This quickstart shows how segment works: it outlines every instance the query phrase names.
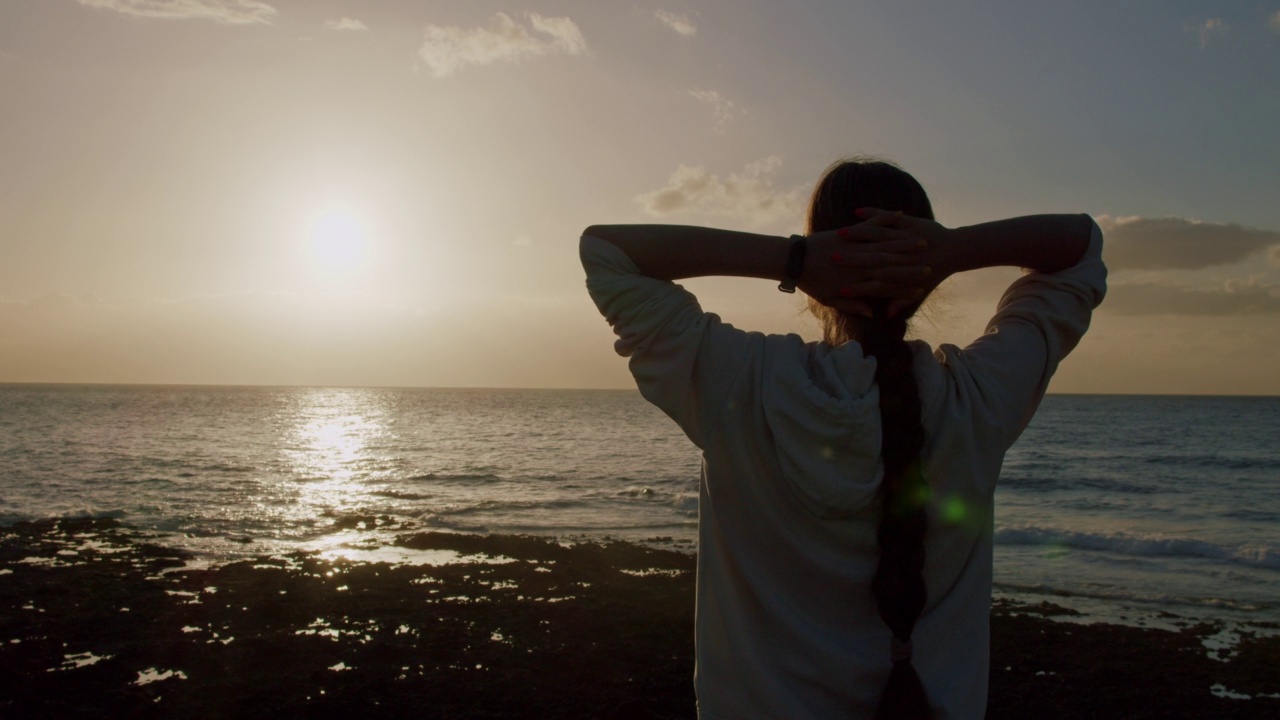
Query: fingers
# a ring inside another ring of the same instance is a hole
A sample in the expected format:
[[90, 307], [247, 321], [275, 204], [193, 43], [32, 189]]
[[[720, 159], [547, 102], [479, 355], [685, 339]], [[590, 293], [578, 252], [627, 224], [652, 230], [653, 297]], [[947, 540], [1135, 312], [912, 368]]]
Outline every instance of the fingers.
[[900, 230], [877, 224], [873, 224], [869, 222], [837, 230], [837, 235], [843, 240], [853, 242], [880, 242], [903, 239], [904, 235]]
[[[899, 225], [892, 226], [882, 223], [867, 222], [839, 229], [835, 232], [840, 239], [848, 242], [869, 243], [881, 243], [913, 239], [917, 242], [924, 242], [922, 238], [914, 237], [905, 226]], [[926, 246], [922, 246], [917, 249], [922, 249]]]
[[829, 257], [832, 262], [839, 265], [863, 267], [875, 267], [891, 265], [922, 265], [923, 258], [918, 254], [921, 250], [919, 241], [911, 240], [894, 240], [863, 246], [854, 246], [834, 251]]

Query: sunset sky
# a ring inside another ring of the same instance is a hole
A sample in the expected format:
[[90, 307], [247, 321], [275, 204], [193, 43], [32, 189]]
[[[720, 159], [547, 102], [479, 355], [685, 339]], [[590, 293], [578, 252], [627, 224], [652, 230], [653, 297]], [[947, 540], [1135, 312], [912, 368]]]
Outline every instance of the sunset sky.
[[[1111, 292], [1090, 333], [1051, 386], [1057, 392], [1280, 394], [1280, 2], [894, 2], [735, 0], [603, 2], [584, 0], [3, 0], [0, 4], [0, 381], [528, 387], [630, 387], [630, 378], [586, 292], [576, 253], [578, 232], [591, 223], [657, 222], [711, 225], [782, 234], [800, 231], [805, 199], [819, 173], [840, 155], [871, 154], [895, 161], [922, 180], [944, 225], [954, 226], [1037, 212], [1090, 212], [1107, 231]], [[762, 280], [699, 280], [688, 283], [708, 309], [748, 329], [814, 335], [796, 300]], [[964, 275], [943, 288], [918, 334], [931, 342], [964, 343], [978, 334], [1014, 269]]]

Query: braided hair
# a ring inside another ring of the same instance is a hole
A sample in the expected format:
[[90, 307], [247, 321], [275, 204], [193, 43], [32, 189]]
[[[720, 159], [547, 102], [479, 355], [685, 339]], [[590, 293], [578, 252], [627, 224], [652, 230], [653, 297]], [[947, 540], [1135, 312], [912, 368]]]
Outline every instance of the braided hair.
[[[908, 319], [918, 308], [918, 304], [889, 318], [887, 299], [867, 298], [873, 317], [848, 315], [809, 299], [809, 308], [822, 324], [825, 341], [836, 346], [854, 339], [861, 344], [864, 354], [877, 359], [875, 379], [879, 388], [884, 476], [879, 489], [883, 510], [877, 534], [880, 558], [871, 588], [880, 615], [893, 633], [893, 667], [876, 711], [876, 718], [933, 718], [933, 713], [922, 683], [910, 660], [910, 638], [928, 597], [923, 576], [929, 488], [920, 465], [924, 439], [918, 386], [912, 370], [914, 356], [905, 340]], [[865, 207], [902, 211], [906, 215], [933, 220], [933, 211], [925, 190], [912, 176], [890, 163], [862, 158], [835, 162], [819, 182], [810, 201], [808, 233], [837, 229], [861, 222], [854, 210]]]

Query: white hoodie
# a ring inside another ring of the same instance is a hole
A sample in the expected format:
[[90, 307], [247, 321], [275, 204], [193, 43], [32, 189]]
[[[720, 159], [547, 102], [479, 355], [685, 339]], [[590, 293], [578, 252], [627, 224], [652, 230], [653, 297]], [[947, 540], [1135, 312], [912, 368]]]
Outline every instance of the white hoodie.
[[[890, 632], [876, 611], [869, 586], [880, 557], [874, 537], [880, 516], [881, 436], [874, 358], [864, 358], [859, 344], [806, 343], [798, 336], [743, 332], [702, 311], [694, 297], [677, 284], [646, 277], [618, 247], [595, 237], [582, 237], [580, 251], [591, 296], [618, 336], [616, 351], [626, 357], [642, 395], [667, 413], [703, 452], [699, 513], [695, 686], [702, 719], [871, 717], [890, 670]], [[1031, 419], [1060, 360], [1077, 345], [1105, 291], [1106, 270], [1100, 258], [1102, 237], [1095, 223], [1088, 249], [1077, 266], [1052, 274], [1027, 271], [1006, 292], [985, 334], [965, 348], [911, 341], [925, 429], [924, 471], [932, 492], [924, 574], [929, 598], [913, 633], [914, 665], [939, 718], [981, 718], [985, 714], [989, 659], [993, 494], [1004, 455]]]

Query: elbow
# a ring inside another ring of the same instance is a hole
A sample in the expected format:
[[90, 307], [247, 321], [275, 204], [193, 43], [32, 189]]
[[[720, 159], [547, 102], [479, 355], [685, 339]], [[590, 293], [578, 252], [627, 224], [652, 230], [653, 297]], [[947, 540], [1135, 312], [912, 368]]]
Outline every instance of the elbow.
[[591, 225], [582, 230], [582, 236], [586, 237], [587, 236], [606, 239], [606, 235], [608, 226], [604, 225]]

